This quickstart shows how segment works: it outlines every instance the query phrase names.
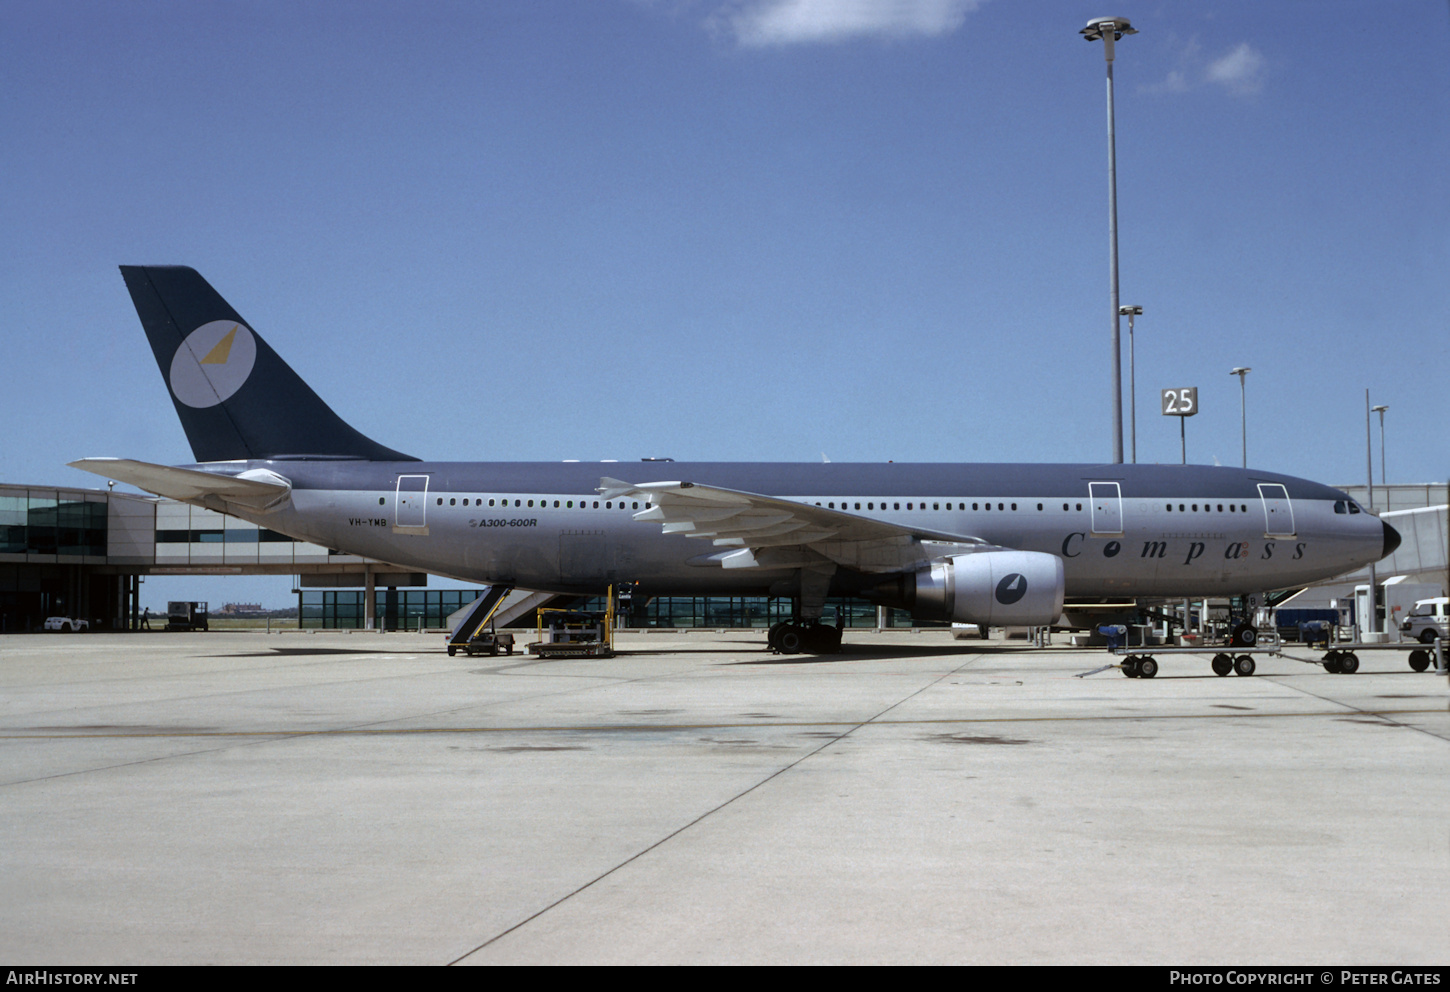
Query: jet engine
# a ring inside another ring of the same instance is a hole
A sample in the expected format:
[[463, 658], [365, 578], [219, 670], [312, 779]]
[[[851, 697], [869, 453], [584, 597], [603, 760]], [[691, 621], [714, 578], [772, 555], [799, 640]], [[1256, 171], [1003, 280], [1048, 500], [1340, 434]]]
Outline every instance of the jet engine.
[[1062, 560], [1053, 554], [1021, 551], [990, 551], [944, 558], [866, 592], [867, 597], [882, 604], [907, 608], [915, 619], [980, 624], [1023, 626], [1041, 626], [1055, 623], [1062, 613], [1064, 598], [1064, 572]]

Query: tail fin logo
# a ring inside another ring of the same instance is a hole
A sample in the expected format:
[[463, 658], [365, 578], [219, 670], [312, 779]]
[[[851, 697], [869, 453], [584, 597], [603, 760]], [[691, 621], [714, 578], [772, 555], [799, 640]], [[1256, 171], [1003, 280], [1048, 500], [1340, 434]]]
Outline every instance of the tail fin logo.
[[173, 393], [180, 402], [194, 408], [207, 408], [220, 404], [235, 394], [248, 379], [256, 360], [256, 341], [249, 329], [236, 321], [223, 320], [209, 322], [192, 331], [175, 353], [170, 369], [169, 382]]

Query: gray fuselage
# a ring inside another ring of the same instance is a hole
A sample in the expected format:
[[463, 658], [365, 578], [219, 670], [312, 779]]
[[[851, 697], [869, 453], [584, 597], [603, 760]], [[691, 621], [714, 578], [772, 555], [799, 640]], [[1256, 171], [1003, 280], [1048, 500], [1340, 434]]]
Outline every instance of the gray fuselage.
[[[503, 583], [541, 591], [598, 593], [613, 582], [634, 581], [643, 595], [780, 595], [790, 569], [723, 569], [706, 560], [712, 542], [662, 532], [658, 524], [633, 519], [646, 503], [600, 499], [601, 477], [626, 477], [633, 483], [682, 480], [808, 503], [909, 527], [976, 538], [1007, 548], [1053, 554], [1064, 560], [1066, 596], [1081, 599], [1133, 597], [1147, 599], [1235, 595], [1298, 586], [1356, 569], [1386, 555], [1393, 532], [1332, 487], [1273, 473], [1224, 467], [1112, 465], [756, 463], [461, 463], [280, 459], [198, 465], [230, 476], [243, 468], [267, 468], [292, 482], [291, 502], [271, 512], [241, 514], [281, 533], [386, 562], [474, 582]], [[832, 580], [831, 594], [851, 594], [880, 579], [842, 569]]]

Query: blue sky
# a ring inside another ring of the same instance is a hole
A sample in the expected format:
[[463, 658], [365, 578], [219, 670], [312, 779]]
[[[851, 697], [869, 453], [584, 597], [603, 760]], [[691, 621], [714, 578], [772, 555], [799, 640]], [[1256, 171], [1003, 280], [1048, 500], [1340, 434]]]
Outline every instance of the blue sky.
[[183, 463], [191, 456], [115, 266], [128, 262], [194, 265], [348, 421], [383, 443], [429, 459], [529, 460], [635, 458], [812, 461], [1106, 461], [1112, 456], [1103, 47], [1077, 35], [1093, 15], [1127, 16], [1141, 32], [1119, 43], [1116, 67], [1122, 300], [1146, 308], [1137, 325], [1138, 461], [1178, 462], [1178, 423], [1157, 413], [1160, 388], [1197, 385], [1203, 412], [1186, 424], [1189, 461], [1239, 463], [1238, 364], [1254, 367], [1247, 380], [1250, 464], [1337, 484], [1365, 480], [1364, 393], [1386, 404], [1390, 482], [1445, 480], [1450, 249], [1450, 6], [1443, 2], [1006, 2], [1002, 0], [602, 0], [471, 3], [2, 2], [0, 6], [0, 285], [7, 371], [0, 479], [17, 483], [94, 485], [64, 462], [98, 454]]

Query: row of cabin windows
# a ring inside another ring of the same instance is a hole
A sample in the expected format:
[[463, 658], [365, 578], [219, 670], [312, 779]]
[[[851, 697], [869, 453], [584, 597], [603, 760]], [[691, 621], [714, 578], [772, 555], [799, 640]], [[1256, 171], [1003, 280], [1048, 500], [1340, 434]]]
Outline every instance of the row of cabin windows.
[[[534, 508], [536, 504], [535, 499], [513, 499], [512, 506]], [[576, 508], [576, 501], [572, 500], [561, 501], [556, 499], [552, 501], [553, 508]], [[480, 497], [475, 499], [462, 498], [462, 506], [484, 506], [484, 499]], [[508, 499], [497, 500], [490, 497], [487, 501], [487, 506], [509, 507], [510, 503]], [[619, 509], [630, 509], [637, 510], [641, 507], [637, 501], [627, 504], [621, 499]], [[542, 498], [536, 501], [539, 508], [547, 508], [550, 501]], [[587, 500], [579, 500], [577, 509], [591, 508]], [[459, 501], [457, 497], [452, 497], [447, 500], [450, 506], [458, 505]], [[612, 501], [605, 501], [604, 509], [614, 509]], [[592, 502], [592, 509], [600, 509], [600, 501], [596, 500]], [[436, 505], [440, 506], [444, 505], [444, 498], [436, 497]], [[379, 497], [379, 506], [386, 505], [386, 497]], [[648, 502], [645, 508], [650, 508]]]
[[[994, 508], [990, 502], [982, 503], [975, 502], [969, 505], [972, 511], [990, 511]], [[1018, 511], [1018, 504], [1014, 502], [1008, 504], [999, 501], [996, 505], [997, 511]], [[968, 505], [964, 502], [954, 504], [949, 502], [943, 507], [949, 511], [955, 510], [964, 511], [968, 509]], [[924, 511], [928, 508], [926, 503], [907, 502], [904, 509]], [[852, 504], [842, 500], [840, 510], [852, 509]], [[866, 502], [865, 510], [876, 510], [875, 502]], [[902, 509], [901, 502], [893, 502], [890, 508], [898, 511]], [[935, 510], [943, 509], [942, 503], [933, 502], [930, 509]], [[863, 508], [861, 502], [855, 502], [854, 509], [859, 511]], [[831, 509], [836, 509], [836, 503], [830, 502], [824, 505]], [[1044, 511], [1044, 504], [1036, 503], [1037, 511]], [[1063, 511], [1070, 511], [1070, 503], [1063, 503]], [[889, 507], [884, 500], [879, 508], [884, 511]], [[1083, 508], [1082, 503], [1077, 503], [1075, 509], [1080, 512]], [[823, 506], [821, 502], [816, 502], [816, 506]]]
[[[1350, 500], [1346, 510], [1344, 500], [1335, 503], [1335, 513], [1357, 513], [1362, 511]], [[969, 505], [972, 511], [990, 511], [994, 508], [990, 502], [974, 502]], [[1200, 512], [1200, 504], [1177, 504], [1177, 512]], [[948, 511], [967, 511], [968, 505], [964, 502], [955, 503], [947, 502], [944, 507]], [[997, 511], [1018, 511], [1018, 503], [997, 502], [996, 507]], [[551, 501], [554, 508], [575, 508], [575, 500], [556, 500]], [[535, 499], [514, 499], [512, 506], [535, 508]], [[913, 501], [905, 503], [905, 510], [927, 510], [927, 503]], [[1063, 512], [1083, 511], [1083, 503], [1062, 503]], [[600, 501], [579, 500], [577, 508], [600, 508]], [[863, 508], [860, 502], [850, 503], [842, 501], [839, 509], [846, 510], [852, 508], [859, 511]], [[486, 505], [506, 507], [510, 506], [508, 498], [497, 502], [494, 498], [489, 498]], [[1227, 512], [1247, 512], [1247, 505], [1228, 504]], [[621, 499], [619, 509], [639, 510], [639, 503], [634, 501], [627, 504]], [[1202, 512], [1215, 512], [1215, 504], [1202, 504]], [[539, 508], [547, 508], [550, 502], [545, 499], [538, 499]], [[872, 511], [876, 509], [874, 500], [865, 504], [865, 510]], [[933, 502], [930, 509], [938, 511], [944, 509], [941, 503]], [[899, 511], [903, 508], [901, 502], [892, 502], [891, 509]], [[484, 506], [483, 497], [472, 500], [473, 505]], [[1225, 512], [1225, 504], [1216, 504], [1216, 512]], [[448, 505], [458, 505], [458, 498], [448, 498]], [[604, 509], [614, 509], [612, 501], [605, 501]], [[1170, 503], [1164, 506], [1168, 512], [1174, 512], [1174, 505]], [[1036, 503], [1036, 511], [1044, 511], [1044, 503]], [[463, 498], [462, 506], [470, 506], [470, 498]], [[836, 509], [836, 502], [825, 503], [827, 508]], [[386, 497], [379, 497], [379, 505], [386, 505]], [[443, 497], [437, 497], [436, 505], [443, 506]], [[888, 509], [886, 502], [882, 500], [880, 510]]]

